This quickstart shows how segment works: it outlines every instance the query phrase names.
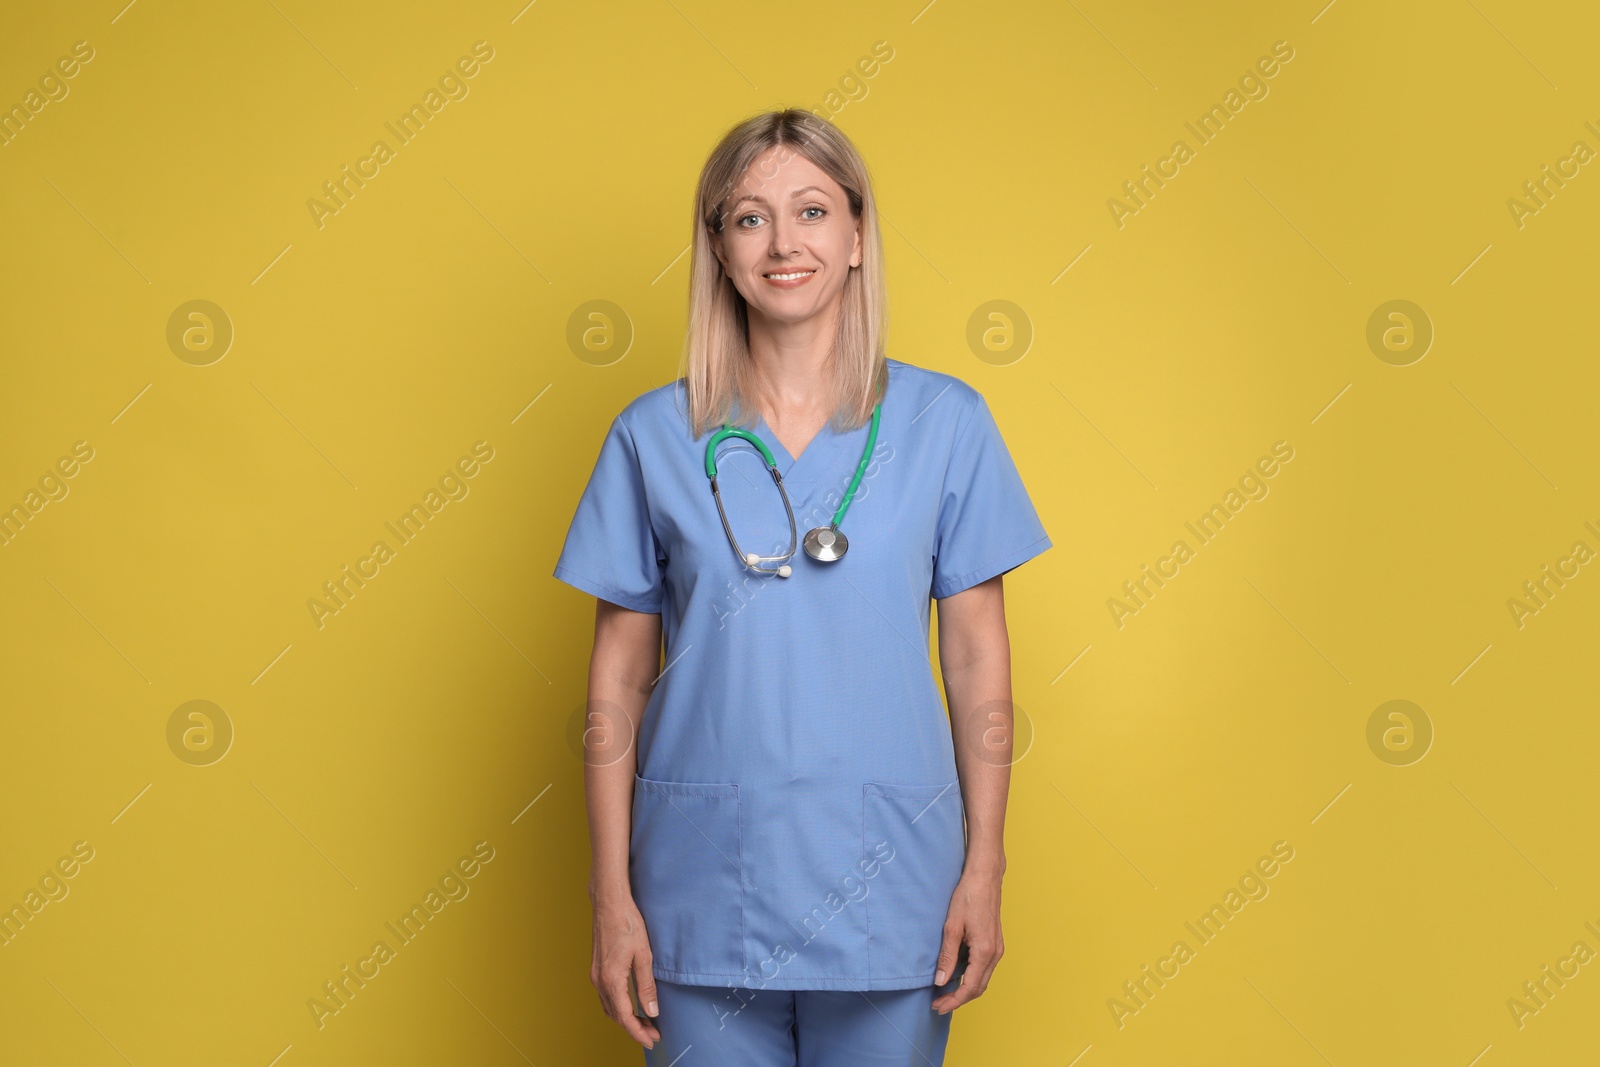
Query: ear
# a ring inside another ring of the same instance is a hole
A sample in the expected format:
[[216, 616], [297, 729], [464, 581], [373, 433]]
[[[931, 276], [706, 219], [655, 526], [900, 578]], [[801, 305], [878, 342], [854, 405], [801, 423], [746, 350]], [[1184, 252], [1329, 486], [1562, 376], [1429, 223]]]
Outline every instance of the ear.
[[713, 230], [708, 225], [707, 230], [708, 239], [712, 250], [725, 272], [727, 271], [727, 260], [722, 240], [722, 235]]

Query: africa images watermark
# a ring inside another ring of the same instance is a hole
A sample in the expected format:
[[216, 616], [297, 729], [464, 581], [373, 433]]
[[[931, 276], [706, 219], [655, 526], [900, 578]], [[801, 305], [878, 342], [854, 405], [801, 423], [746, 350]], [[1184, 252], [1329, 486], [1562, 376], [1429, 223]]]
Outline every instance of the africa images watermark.
[[[387, 521], [383, 524], [394, 536], [399, 546], [409, 545], [449, 502], [465, 500], [471, 489], [466, 479], [472, 479], [496, 455], [493, 447], [484, 439], [474, 443], [470, 456], [462, 456], [439, 478], [436, 489], [430, 488], [419, 503], [415, 503], [392, 523]], [[370, 580], [378, 576], [382, 567], [397, 557], [397, 550], [380, 538], [373, 543], [367, 555], [356, 560], [353, 573], [351, 564], [345, 564], [339, 577], [322, 583], [326, 602], [313, 596], [305, 602], [317, 630], [324, 628], [326, 618], [338, 614]]]
[[[708, 602], [718, 618], [719, 630], [725, 628], [729, 619], [738, 614], [763, 587], [768, 581], [781, 580], [774, 571], [759, 577], [742, 568], [744, 572], [738, 585], [731, 578], [725, 579], [726, 593], [711, 598]], [[796, 536], [802, 538], [807, 530], [828, 523], [842, 499], [853, 473], [840, 476], [838, 487], [828, 489], [821, 500], [803, 512], [795, 512]], [[870, 493], [868, 483], [894, 455], [893, 445], [881, 441], [875, 444], [871, 459], [851, 504], [852, 510]], [[786, 536], [769, 547], [767, 555], [776, 555], [788, 548], [789, 540]], [[781, 510], [781, 502], [774, 491], [773, 510]]]
[[[1584, 140], [1575, 140], [1568, 155], [1557, 160], [1554, 169], [1548, 164], [1544, 164], [1540, 175], [1523, 183], [1524, 200], [1514, 196], [1507, 199], [1506, 205], [1516, 229], [1523, 230], [1527, 219], [1540, 213], [1566, 184], [1563, 179], [1572, 180], [1581, 173], [1581, 168], [1596, 157], [1596, 152]], [[1584, 126], [1599, 138], [1600, 130], [1593, 121], [1585, 121]]]
[[812, 907], [801, 919], [798, 925], [790, 923], [797, 930], [803, 930], [805, 935], [798, 949], [785, 941], [774, 946], [771, 954], [759, 964], [760, 978], [750, 974], [747, 967], [742, 985], [729, 985], [730, 995], [739, 1005], [730, 1011], [718, 1011], [719, 1029], [726, 1025], [726, 1019], [739, 1013], [749, 1000], [739, 997], [741, 989], [754, 993], [776, 978], [782, 966], [793, 961], [804, 948], [827, 928], [828, 923], [851, 903], [864, 900], [870, 892], [868, 882], [879, 874], [883, 866], [895, 859], [895, 848], [886, 840], [882, 840], [855, 862], [854, 868], [840, 879], [839, 888], [830, 888], [821, 903]]
[[861, 56], [838, 80], [836, 87], [830, 87], [824, 95], [823, 104], [810, 109], [813, 114], [830, 121], [837, 121], [836, 117], [849, 103], [865, 101], [870, 91], [868, 81], [881, 72], [882, 67], [894, 58], [895, 50], [889, 42], [880, 39], [873, 44], [871, 54]]
[[[1293, 48], [1285, 39], [1273, 43], [1271, 55], [1263, 55], [1237, 80], [1238, 89], [1230, 88], [1222, 98], [1194, 122], [1185, 121], [1184, 125], [1194, 136], [1200, 148], [1210, 144], [1250, 102], [1264, 100], [1271, 90], [1266, 81], [1279, 74], [1280, 64], [1287, 64], [1296, 56]], [[1105, 202], [1113, 223], [1119, 230], [1125, 228], [1126, 219], [1138, 214], [1170, 180], [1178, 176], [1182, 166], [1197, 158], [1197, 150], [1182, 139], [1177, 139], [1166, 156], [1158, 159], [1154, 165], [1143, 164], [1141, 177], [1123, 182], [1126, 201], [1113, 196]]]
[[[1583, 940], [1577, 940], [1568, 955], [1557, 960], [1553, 971], [1549, 964], [1543, 965], [1539, 977], [1523, 982], [1523, 995], [1507, 998], [1506, 1005], [1515, 1026], [1520, 1030], [1526, 1026], [1526, 1020], [1548, 1007], [1551, 999], [1571, 980], [1578, 976], [1582, 967], [1596, 958], [1595, 950]], [[1583, 926], [1600, 939], [1600, 930], [1593, 921], [1585, 921]]]
[[[1595, 551], [1582, 540], [1576, 540], [1568, 555], [1556, 559], [1554, 567], [1548, 563], [1542, 564], [1541, 573], [1537, 578], [1524, 581], [1521, 597], [1509, 597], [1505, 603], [1518, 631], [1523, 629], [1528, 619], [1540, 613], [1566, 584], [1580, 574], [1580, 568], [1597, 557]], [[1593, 521], [1585, 521], [1584, 526], [1599, 539], [1600, 533]]]
[[13, 904], [0, 913], [0, 947], [8, 947], [39, 915], [49, 903], [63, 901], [70, 894], [70, 887], [66, 879], [74, 878], [96, 855], [93, 846], [84, 839], [73, 844], [72, 852], [59, 858], [37, 881], [38, 889], [30, 888], [18, 903]]
[[[480, 64], [486, 64], [494, 58], [495, 50], [485, 40], [473, 43], [471, 55], [461, 57], [438, 78], [437, 89], [430, 87], [421, 99], [395, 120], [384, 124], [401, 147], [410, 144], [422, 131], [450, 102], [463, 100], [471, 93], [467, 81], [480, 73]], [[322, 187], [329, 204], [316, 197], [308, 198], [306, 205], [317, 229], [324, 229], [326, 217], [337, 215], [369, 181], [377, 177], [382, 167], [397, 157], [397, 148], [380, 139], [373, 142], [368, 154], [358, 159], [353, 170], [349, 164], [341, 164], [341, 176], [324, 182]]]
[[[1201, 516], [1185, 525], [1201, 547], [1211, 543], [1250, 502], [1264, 500], [1271, 490], [1266, 480], [1272, 478], [1295, 456], [1294, 449], [1286, 440], [1275, 441], [1271, 454], [1259, 457], [1252, 468], [1239, 477], [1236, 488], [1231, 488]], [[1159, 590], [1165, 588], [1166, 582], [1178, 576], [1181, 567], [1196, 558], [1197, 549], [1181, 539], [1174, 542], [1167, 555], [1141, 567], [1142, 576], [1123, 582], [1123, 597], [1107, 597], [1106, 606], [1117, 629], [1124, 629], [1128, 618], [1146, 608]]]
[[343, 965], [339, 977], [323, 982], [323, 995], [309, 997], [306, 1003], [318, 1030], [324, 1029], [327, 1018], [341, 1012], [361, 990], [397, 957], [398, 948], [410, 944], [449, 903], [463, 901], [471, 893], [467, 881], [476, 877], [484, 865], [495, 859], [496, 853], [488, 841], [482, 840], [473, 845], [473, 852], [460, 858], [438, 879], [438, 889], [429, 888], [421, 903], [416, 903], [398, 920], [384, 924], [397, 941], [393, 948], [383, 938], [374, 942], [367, 956], [357, 961], [354, 971], [349, 964]]
[[29, 488], [20, 501], [7, 507], [0, 505], [0, 547], [7, 547], [49, 503], [62, 501], [69, 495], [70, 485], [65, 479], [72, 479], [80, 472], [81, 468], [95, 457], [95, 450], [85, 439], [73, 443], [70, 455], [62, 455], [56, 461], [53, 469], [48, 469], [37, 479], [37, 489]]
[[[1210, 944], [1249, 902], [1265, 900], [1271, 890], [1267, 882], [1295, 857], [1295, 850], [1286, 840], [1273, 842], [1272, 853], [1262, 856], [1237, 881], [1237, 887], [1230, 887], [1219, 903], [1215, 903], [1195, 921], [1183, 923], [1200, 946]], [[1139, 977], [1125, 981], [1122, 988], [1125, 999], [1114, 996], [1107, 998], [1106, 1005], [1119, 1030], [1124, 1028], [1127, 1019], [1146, 1008], [1159, 990], [1181, 973], [1181, 967], [1197, 957], [1197, 948], [1180, 939], [1174, 942], [1168, 954], [1157, 960], [1153, 969], [1150, 964], [1144, 964]]]
[[9, 146], [32, 122], [36, 122], [49, 104], [63, 102], [71, 92], [66, 79], [74, 78], [86, 64], [95, 59], [96, 51], [85, 39], [74, 43], [71, 56], [62, 56], [38, 78], [38, 89], [29, 88], [20, 101], [0, 110], [0, 147]]

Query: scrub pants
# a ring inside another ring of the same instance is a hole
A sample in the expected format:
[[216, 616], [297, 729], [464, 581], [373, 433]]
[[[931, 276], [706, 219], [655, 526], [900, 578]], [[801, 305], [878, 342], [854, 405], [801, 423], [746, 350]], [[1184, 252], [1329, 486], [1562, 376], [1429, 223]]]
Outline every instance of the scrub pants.
[[656, 980], [659, 1015], [652, 1020], [662, 1035], [653, 1049], [644, 1049], [646, 1067], [942, 1067], [952, 1014], [935, 1014], [930, 1005], [936, 994], [952, 991], [954, 985], [883, 991], [779, 990], [687, 985]]

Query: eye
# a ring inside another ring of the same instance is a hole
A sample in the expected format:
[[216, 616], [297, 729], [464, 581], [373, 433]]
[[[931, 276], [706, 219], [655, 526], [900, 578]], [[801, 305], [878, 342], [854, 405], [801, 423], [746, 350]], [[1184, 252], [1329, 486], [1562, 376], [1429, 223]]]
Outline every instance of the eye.
[[743, 225], [746, 219], [759, 219], [759, 215], [752, 213], [740, 217], [735, 224], [742, 228], [752, 228]]
[[826, 214], [826, 210], [818, 206], [810, 206], [802, 210], [805, 211], [815, 211], [820, 213], [819, 216], [813, 216], [814, 219]]

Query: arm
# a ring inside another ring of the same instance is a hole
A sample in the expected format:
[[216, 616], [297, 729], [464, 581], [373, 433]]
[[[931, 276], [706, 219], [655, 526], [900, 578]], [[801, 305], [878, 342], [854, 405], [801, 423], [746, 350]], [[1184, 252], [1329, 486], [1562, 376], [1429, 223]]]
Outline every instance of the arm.
[[594, 949], [590, 975], [607, 1013], [635, 1039], [651, 1049], [660, 1036], [657, 1027], [635, 1016], [627, 987], [629, 973], [634, 975], [641, 1003], [654, 1016], [656, 995], [651, 952], [642, 916], [634, 902], [629, 875], [632, 800], [637, 763], [635, 745], [647, 700], [660, 670], [661, 615], [636, 612], [604, 600], [597, 600], [594, 646], [589, 672], [587, 721], [584, 737], [586, 802], [593, 862], [588, 889], [594, 916]]
[[1000, 925], [1000, 889], [1005, 866], [1003, 830], [1012, 758], [1012, 711], [1009, 637], [1006, 628], [1001, 575], [938, 601], [938, 638], [941, 669], [950, 711], [958, 775], [966, 816], [968, 841], [964, 868], [950, 904], [934, 983], [943, 984], [952, 974], [962, 942], [968, 946], [968, 967], [957, 990], [934, 999], [932, 1007], [943, 1014], [983, 994], [1004, 948]]

